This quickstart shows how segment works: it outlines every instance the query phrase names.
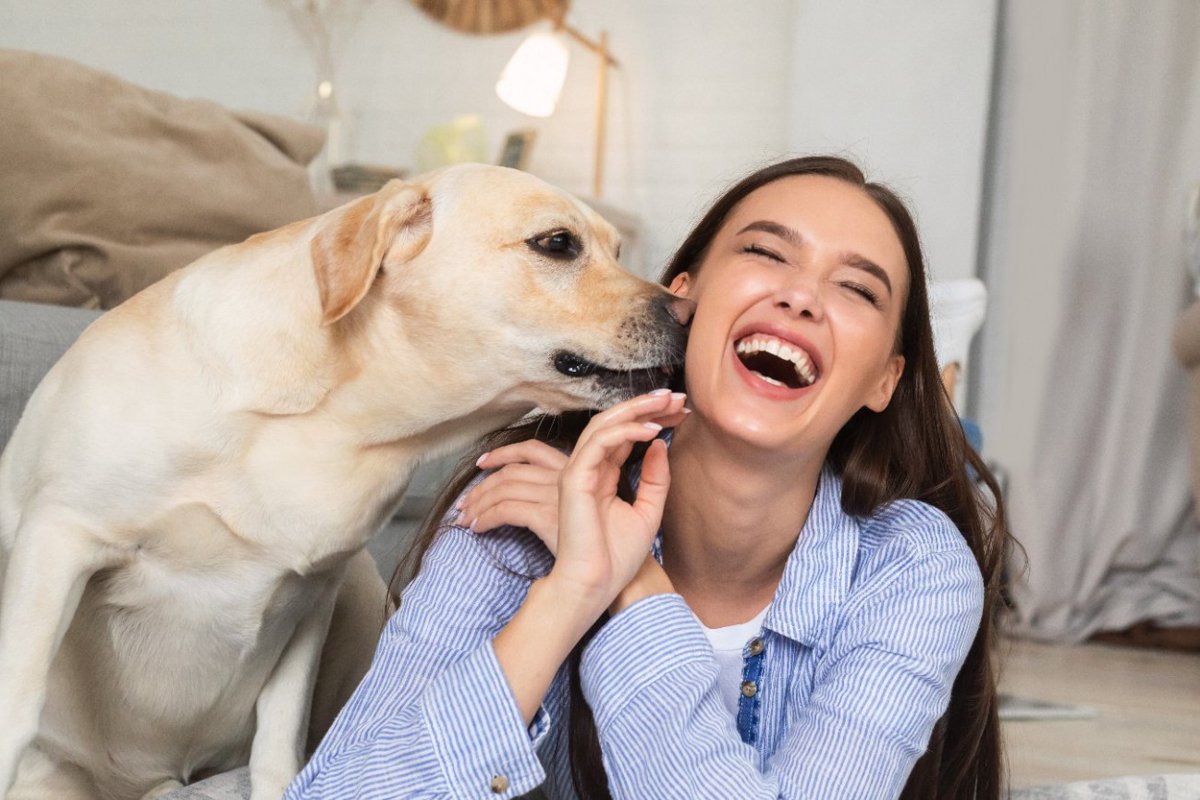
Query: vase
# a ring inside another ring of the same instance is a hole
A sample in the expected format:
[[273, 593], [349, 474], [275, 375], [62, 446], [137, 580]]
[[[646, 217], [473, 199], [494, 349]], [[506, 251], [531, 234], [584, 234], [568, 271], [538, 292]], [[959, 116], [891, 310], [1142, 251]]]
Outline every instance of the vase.
[[311, 123], [321, 128], [325, 134], [324, 147], [310, 165], [309, 170], [314, 189], [319, 193], [332, 193], [335, 189], [332, 174], [332, 169], [346, 162], [349, 155], [348, 144], [348, 115], [341, 106], [332, 80], [327, 78], [317, 82], [310, 104], [308, 118]]

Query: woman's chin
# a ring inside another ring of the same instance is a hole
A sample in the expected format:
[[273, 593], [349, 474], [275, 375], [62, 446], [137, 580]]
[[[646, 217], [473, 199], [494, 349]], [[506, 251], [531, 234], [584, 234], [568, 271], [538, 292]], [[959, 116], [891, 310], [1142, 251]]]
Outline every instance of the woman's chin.
[[707, 414], [698, 409], [693, 415], [696, 421], [706, 425], [720, 437], [744, 447], [761, 450], [774, 454], [791, 449], [789, 441], [796, 438], [797, 431], [793, 429], [795, 418], [787, 419], [771, 414], [762, 414], [763, 409], [733, 407], [728, 403], [720, 403]]

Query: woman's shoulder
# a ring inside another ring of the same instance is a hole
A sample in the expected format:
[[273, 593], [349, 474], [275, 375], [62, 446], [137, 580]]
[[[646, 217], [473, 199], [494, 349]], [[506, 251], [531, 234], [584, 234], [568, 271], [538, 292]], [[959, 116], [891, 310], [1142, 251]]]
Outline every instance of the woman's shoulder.
[[860, 548], [863, 554], [884, 550], [895, 552], [901, 551], [915, 557], [949, 551], [970, 552], [970, 548], [961, 532], [945, 512], [934, 506], [919, 500], [911, 499], [900, 499], [888, 503], [875, 510], [871, 515], [860, 520]]
[[886, 504], [867, 517], [860, 520], [859, 557], [854, 581], [861, 599], [913, 584], [941, 586], [976, 595], [982, 588], [982, 576], [975, 556], [963, 534], [943, 511], [927, 503], [912, 499], [902, 499]]
[[537, 536], [527, 529], [508, 525], [490, 531], [471, 534], [480, 548], [490, 557], [507, 570], [523, 578], [533, 579], [543, 577], [548, 574], [553, 564], [553, 556]]
[[438, 531], [422, 563], [444, 562], [451, 563], [465, 559], [487, 561], [503, 571], [510, 572], [520, 577], [533, 578], [543, 577], [553, 564], [553, 557], [541, 541], [531, 532], [526, 529], [512, 526], [505, 526], [484, 532], [473, 532], [468, 527], [446, 524]]
[[984, 606], [984, 586], [981, 572], [969, 544], [946, 514], [925, 502], [904, 499], [885, 505], [867, 517], [856, 518], [859, 532], [858, 557], [836, 613], [826, 616], [824, 652], [832, 665], [851, 652], [874, 653], [894, 665], [902, 664], [901, 670], [914, 671], [925, 685], [942, 685], [947, 691], [973, 640]]
[[[441, 527], [429, 549], [426, 559], [443, 560], [452, 562], [458, 559], [481, 559], [502, 571], [518, 577], [531, 579], [541, 577], [548, 573], [553, 564], [553, 556], [537, 536], [525, 528], [507, 525], [478, 533], [462, 525], [455, 524], [457, 500], [443, 520]], [[484, 473], [472, 480], [459, 496], [460, 501], [486, 474]]]

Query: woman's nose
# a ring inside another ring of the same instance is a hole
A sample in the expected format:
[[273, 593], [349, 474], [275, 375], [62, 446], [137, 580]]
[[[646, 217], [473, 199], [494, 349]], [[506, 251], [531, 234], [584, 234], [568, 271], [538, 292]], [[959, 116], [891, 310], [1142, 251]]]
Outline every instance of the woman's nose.
[[794, 275], [776, 290], [775, 305], [795, 317], [817, 321], [823, 319], [823, 309], [821, 293], [818, 283], [810, 277], [798, 275]]

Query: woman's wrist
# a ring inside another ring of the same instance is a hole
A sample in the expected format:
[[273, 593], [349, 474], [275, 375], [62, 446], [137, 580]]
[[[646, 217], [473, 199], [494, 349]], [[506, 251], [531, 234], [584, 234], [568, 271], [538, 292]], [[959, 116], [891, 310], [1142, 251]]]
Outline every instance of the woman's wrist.
[[617, 595], [608, 608], [609, 613], [612, 617], [636, 602], [649, 596], [661, 594], [673, 594], [675, 591], [670, 579], [655, 558], [648, 553], [644, 562], [628, 585]]
[[542, 701], [557, 670], [604, 609], [604, 604], [579, 596], [548, 576], [533, 582], [520, 609], [493, 640], [493, 648], [526, 723], [530, 723]]
[[567, 579], [560, 582], [550, 580], [554, 594], [573, 614], [577, 614], [581, 620], [586, 620], [585, 630], [607, 613], [615, 596], [613, 589], [602, 590], [582, 587]]
[[559, 613], [586, 622], [582, 628], [585, 632], [608, 607], [613, 598], [613, 589], [580, 580], [553, 568], [549, 574], [535, 582], [546, 596], [555, 598], [552, 602], [559, 604]]

